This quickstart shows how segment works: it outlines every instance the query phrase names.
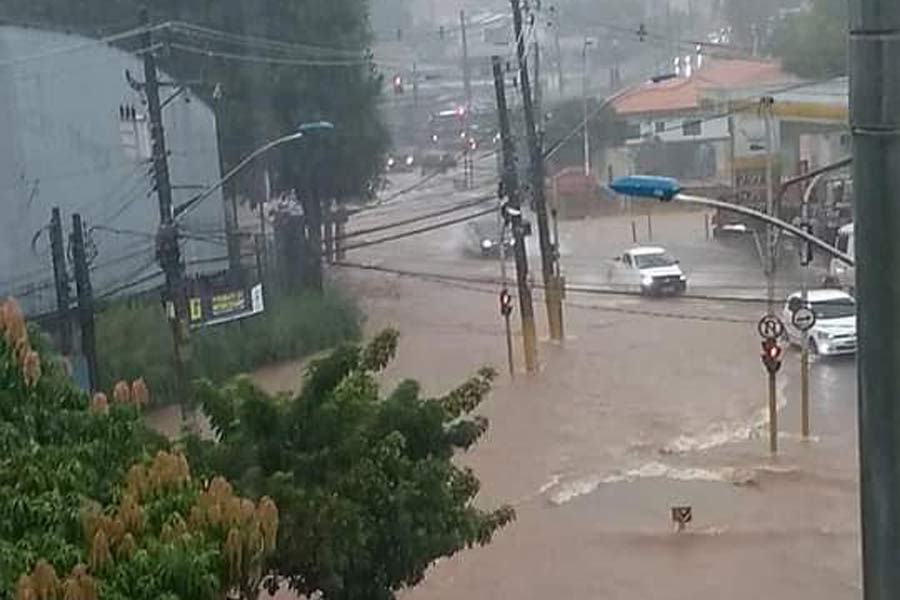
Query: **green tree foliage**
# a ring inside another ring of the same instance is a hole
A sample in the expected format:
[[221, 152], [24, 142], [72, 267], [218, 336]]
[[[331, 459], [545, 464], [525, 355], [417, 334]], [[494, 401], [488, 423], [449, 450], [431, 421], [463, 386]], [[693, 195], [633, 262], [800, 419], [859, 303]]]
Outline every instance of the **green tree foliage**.
[[[550, 108], [545, 127], [545, 139], [548, 150], [553, 149], [555, 144], [562, 142], [552, 156], [551, 163], [557, 167], [562, 167], [581, 164], [583, 160], [583, 133], [581, 128], [584, 118], [583, 104], [581, 99], [570, 99]], [[608, 147], [617, 145], [621, 142], [624, 130], [622, 122], [618, 121], [612, 108], [600, 106], [598, 99], [588, 98], [589, 134], [592, 152]]]
[[[151, 3], [154, 21], [184, 21], [244, 37], [240, 38], [178, 27], [163, 28], [156, 35], [166, 46], [160, 54], [162, 67], [179, 79], [201, 82], [192, 87], [216, 107], [220, 128], [220, 145], [226, 169], [261, 144], [294, 131], [299, 123], [323, 119], [336, 123], [337, 129], [325, 139], [306, 139], [270, 160], [279, 188], [318, 186], [324, 195], [340, 197], [370, 194], [378, 184], [388, 138], [377, 109], [382, 80], [368, 55], [371, 38], [367, 2], [359, 0], [159, 0]], [[56, 0], [10, 0], [4, 3], [4, 17], [95, 35], [125, 29], [136, 24], [139, 8], [146, 3], [139, 0], [86, 0], [75, 2]], [[126, 48], [137, 49], [136, 39], [125, 42]], [[290, 45], [268, 43], [265, 39], [286, 42]]]
[[[267, 309], [264, 314], [236, 322], [199, 330], [192, 335], [194, 355], [192, 376], [222, 382], [238, 373], [245, 373], [269, 364], [301, 358], [359, 336], [362, 316], [349, 297], [330, 291], [323, 295], [312, 294], [288, 295], [271, 294], [267, 299]], [[151, 391], [154, 404], [169, 404], [176, 398], [175, 380], [171, 355], [171, 331], [158, 325], [166, 320], [157, 297], [140, 299], [129, 299], [111, 304], [98, 315], [97, 330], [102, 386], [109, 389], [119, 379], [144, 378]]]
[[216, 443], [193, 440], [188, 446], [193, 463], [227, 476], [245, 493], [271, 495], [281, 511], [278, 545], [270, 566], [296, 590], [307, 595], [320, 590], [330, 600], [390, 600], [400, 588], [418, 583], [432, 561], [473, 545], [489, 543], [493, 533], [514, 517], [511, 507], [483, 512], [472, 504], [480, 485], [472, 471], [453, 464], [454, 453], [472, 447], [487, 429], [487, 420], [473, 414], [490, 388], [494, 373], [487, 369], [441, 398], [423, 398], [418, 383], [406, 380], [384, 398], [380, 393], [377, 376], [393, 358], [397, 343], [397, 332], [385, 331], [366, 347], [347, 345], [310, 365], [299, 394], [272, 398], [242, 378], [219, 390], [210, 385], [201, 385], [200, 396], [220, 440]]
[[810, 11], [789, 16], [780, 24], [773, 37], [772, 46], [773, 53], [781, 59], [786, 69], [800, 76], [814, 79], [831, 77], [846, 74], [848, 67], [848, 21], [847, 4], [845, 0], [814, 0]]
[[184, 456], [163, 450], [164, 442], [144, 428], [138, 409], [147, 401], [147, 388], [140, 380], [131, 385], [118, 383], [109, 401], [102, 393], [90, 399], [70, 383], [61, 365], [46, 356], [35, 333], [29, 334], [16, 305], [9, 300], [0, 304], [0, 599], [133, 600], [188, 599], [217, 600], [232, 590], [252, 599], [265, 575], [265, 560], [275, 546], [278, 515], [274, 503], [265, 497], [257, 504], [234, 495], [229, 484], [219, 477], [205, 490], [191, 475]]

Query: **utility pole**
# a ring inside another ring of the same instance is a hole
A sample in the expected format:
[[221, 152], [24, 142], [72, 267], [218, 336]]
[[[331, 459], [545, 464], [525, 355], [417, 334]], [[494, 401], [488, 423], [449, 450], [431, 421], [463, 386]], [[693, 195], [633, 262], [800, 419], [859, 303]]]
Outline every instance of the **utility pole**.
[[560, 31], [558, 11], [554, 5], [549, 9], [553, 15], [554, 19], [553, 23], [555, 52], [559, 95], [560, 98], [564, 97], [564, 90], [565, 82], [563, 68], [563, 64], [560, 41]]
[[97, 359], [94, 320], [93, 297], [85, 248], [83, 224], [80, 214], [75, 213], [72, 218], [72, 243], [74, 270], [78, 302], [78, 309], [82, 352], [85, 358], [87, 366], [89, 386], [91, 391], [97, 391], [100, 385], [98, 363]]
[[70, 289], [65, 254], [65, 246], [59, 207], [53, 207], [51, 217], [50, 238], [55, 287], [57, 302], [57, 328], [61, 353], [65, 356], [70, 356], [73, 350], [72, 337], [72, 329], [70, 319]]
[[519, 80], [524, 109], [527, 142], [529, 147], [531, 183], [535, 211], [537, 219], [545, 296], [551, 340], [562, 341], [564, 337], [561, 278], [556, 276], [555, 259], [556, 253], [551, 243], [546, 201], [544, 156], [541, 141], [537, 132], [525, 47], [520, 0], [510, 0], [513, 12], [514, 34], [517, 41], [517, 53], [519, 69]]
[[512, 335], [511, 320], [512, 305], [509, 297], [507, 272], [506, 255], [507, 224], [503, 209], [503, 200], [500, 198], [500, 209], [498, 212], [498, 217], [500, 221], [500, 248], [499, 252], [501, 281], [500, 306], [501, 315], [504, 319], [504, 323], [508, 363], [508, 367], [511, 379], [515, 377], [514, 355]]
[[464, 10], [460, 10], [459, 14], [462, 46], [461, 50], [462, 60], [462, 70], [464, 89], [463, 132], [463, 162], [465, 188], [471, 188], [474, 184], [474, 167], [472, 157], [472, 151], [470, 139], [470, 128], [472, 104], [471, 72], [468, 53], [467, 30], [467, 22]]
[[[766, 145], [766, 213], [770, 216], [775, 217], [773, 169], [773, 162], [775, 149], [773, 136], [772, 111], [774, 101], [773, 97], [763, 97], [760, 101], [760, 109], [763, 115], [765, 125]], [[774, 293], [776, 262], [776, 243], [775, 230], [772, 225], [766, 225], [766, 234], [765, 271], [767, 287], [767, 314], [774, 314]]]
[[890, 600], [900, 597], [900, 571], [897, 567], [900, 545], [900, 439], [897, 433], [900, 422], [897, 401], [900, 396], [900, 288], [896, 285], [900, 264], [900, 214], [897, 210], [897, 199], [900, 195], [900, 109], [895, 66], [900, 54], [895, 33], [900, 30], [900, 4], [893, 0], [850, 0], [850, 121], [853, 137], [855, 198], [856, 286], [858, 305], [858, 380], [861, 510], [863, 596], [865, 600]]
[[143, 52], [143, 64], [145, 81], [143, 87], [146, 94], [152, 146], [152, 163], [159, 205], [160, 222], [157, 235], [157, 258], [165, 276], [165, 292], [166, 310], [172, 332], [174, 366], [177, 392], [181, 409], [182, 424], [189, 424], [193, 419], [188, 387], [189, 334], [187, 308], [184, 285], [184, 269], [180, 254], [178, 226], [174, 219], [172, 194], [159, 91], [159, 86], [155, 56], [152, 50], [153, 38], [147, 10], [143, 8], [140, 13], [140, 23], [146, 30], [141, 36], [141, 47], [148, 49]]
[[537, 351], [533, 304], [529, 281], [525, 234], [519, 192], [514, 143], [511, 135], [506, 98], [504, 76], [500, 57], [495, 55], [492, 59], [493, 74], [495, 86], [499, 125], [502, 143], [502, 150], [504, 169], [502, 183], [502, 194], [508, 199], [504, 208], [504, 219], [509, 219], [512, 229], [518, 293], [520, 306], [525, 364], [527, 373], [534, 373], [537, 369]]

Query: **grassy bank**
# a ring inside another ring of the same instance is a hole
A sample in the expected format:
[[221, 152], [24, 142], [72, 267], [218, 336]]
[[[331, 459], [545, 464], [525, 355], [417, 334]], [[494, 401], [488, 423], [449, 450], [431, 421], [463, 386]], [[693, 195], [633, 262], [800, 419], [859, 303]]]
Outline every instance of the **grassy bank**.
[[[221, 381], [231, 376], [282, 361], [300, 358], [360, 336], [361, 314], [351, 299], [340, 293], [330, 292], [322, 296], [310, 294], [271, 298], [263, 315], [192, 332], [192, 377]], [[158, 299], [142, 299], [117, 301], [97, 316], [97, 340], [100, 373], [103, 389], [111, 389], [115, 381], [144, 377], [148, 384], [155, 404], [166, 404], [174, 401], [175, 386], [171, 354], [171, 334]]]

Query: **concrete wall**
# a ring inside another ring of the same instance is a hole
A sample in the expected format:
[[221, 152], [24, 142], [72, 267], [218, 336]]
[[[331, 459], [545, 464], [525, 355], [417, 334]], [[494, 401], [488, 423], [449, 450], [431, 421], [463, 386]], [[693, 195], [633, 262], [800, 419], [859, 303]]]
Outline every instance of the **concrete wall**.
[[[0, 208], [0, 295], [15, 294], [29, 312], [52, 310], [55, 302], [49, 244], [45, 229], [53, 206], [60, 206], [67, 232], [70, 226], [72, 213], [80, 211], [87, 225], [127, 229], [144, 235], [119, 235], [94, 229], [89, 238], [97, 252], [92, 263], [94, 289], [99, 292], [155, 271], [153, 237], [160, 216], [145, 153], [135, 148], [135, 133], [141, 135], [141, 124], [121, 124], [119, 108], [123, 103], [135, 106], [139, 121], [146, 118], [141, 96], [126, 83], [124, 72], [128, 68], [137, 79], [142, 77], [141, 62], [129, 54], [81, 37], [37, 30], [0, 26]], [[177, 98], [163, 110], [176, 205], [189, 199], [202, 187], [218, 180], [220, 175], [215, 119], [212, 110], [192, 95]], [[214, 194], [184, 221], [187, 228], [199, 232], [222, 231], [224, 222], [221, 194]], [[183, 249], [187, 261], [226, 255], [224, 246], [189, 240]], [[204, 270], [218, 270], [222, 265], [204, 265]]]

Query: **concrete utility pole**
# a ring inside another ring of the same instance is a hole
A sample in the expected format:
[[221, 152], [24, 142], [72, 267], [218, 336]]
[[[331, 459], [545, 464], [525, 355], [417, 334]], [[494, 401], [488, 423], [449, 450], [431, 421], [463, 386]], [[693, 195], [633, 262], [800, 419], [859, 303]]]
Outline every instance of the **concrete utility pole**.
[[66, 264], [64, 239], [59, 207], [54, 207], [51, 214], [50, 237], [55, 287], [57, 302], [57, 328], [61, 353], [65, 356], [70, 356], [73, 350], [72, 331], [69, 312], [70, 308], [70, 291], [68, 274]]
[[537, 357], [536, 332], [531, 291], [529, 281], [526, 242], [519, 191], [515, 152], [515, 146], [511, 135], [507, 105], [503, 70], [499, 56], [491, 56], [496, 95], [499, 126], [501, 137], [504, 169], [502, 183], [503, 194], [507, 198], [504, 219], [508, 218], [511, 224], [513, 236], [517, 283], [522, 325], [522, 331], [526, 371], [533, 374], [537, 369]]
[[543, 96], [543, 88], [541, 74], [541, 55], [540, 44], [536, 39], [532, 45], [532, 51], [534, 59], [533, 65], [534, 79], [534, 106], [537, 117], [537, 125], [538, 133], [542, 134], [544, 129]]
[[471, 188], [474, 184], [474, 168], [470, 138], [470, 130], [472, 103], [471, 72], [468, 53], [467, 30], [467, 22], [464, 9], [459, 12], [462, 49], [462, 69], [464, 89], [464, 109], [462, 117], [463, 125], [463, 165], [465, 188]]
[[531, 183], [535, 211], [537, 219], [542, 267], [542, 271], [550, 334], [551, 339], [558, 341], [564, 340], [564, 329], [562, 303], [562, 279], [556, 276], [555, 258], [556, 253], [551, 244], [546, 201], [544, 153], [537, 131], [525, 47], [520, 0], [510, 0], [513, 14], [514, 31], [519, 70], [519, 80], [524, 108], [526, 135], [529, 148]]
[[858, 382], [863, 582], [864, 600], [893, 600], [900, 597], [900, 569], [896, 563], [900, 554], [900, 428], [900, 287], [900, 217], [897, 201], [900, 196], [900, 89], [896, 84], [897, 67], [900, 62], [900, 4], [894, 0], [850, 0], [850, 120], [853, 137], [855, 198], [856, 286], [858, 305]]
[[152, 164], [158, 199], [160, 220], [156, 243], [156, 252], [159, 263], [165, 274], [165, 293], [166, 309], [172, 332], [174, 366], [177, 392], [181, 410], [182, 422], [186, 424], [192, 420], [188, 386], [189, 332], [187, 305], [184, 286], [184, 267], [181, 259], [177, 224], [174, 219], [172, 194], [159, 91], [159, 86], [155, 56], [152, 50], [153, 38], [147, 10], [143, 8], [140, 13], [140, 23], [146, 30], [141, 36], [141, 46], [146, 49], [143, 54], [143, 64], [145, 81], [143, 87], [146, 94], [152, 146]]
[[72, 218], [72, 243], [74, 268], [78, 301], [78, 309], [82, 352], [86, 361], [90, 391], [96, 391], [100, 387], [94, 321], [93, 296], [86, 254], [83, 224], [80, 214], [75, 213]]

